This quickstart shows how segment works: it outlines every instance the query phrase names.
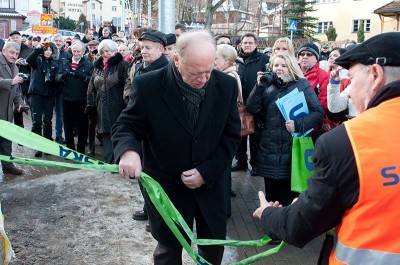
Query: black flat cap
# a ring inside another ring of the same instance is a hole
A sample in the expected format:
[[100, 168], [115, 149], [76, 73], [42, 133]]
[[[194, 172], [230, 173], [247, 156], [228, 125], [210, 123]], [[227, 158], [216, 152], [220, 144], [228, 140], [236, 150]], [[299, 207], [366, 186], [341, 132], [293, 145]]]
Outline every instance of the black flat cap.
[[17, 34], [21, 36], [20, 32], [18, 31], [14, 31], [10, 32], [9, 36], [11, 36]]
[[167, 44], [167, 42], [166, 35], [160, 31], [154, 30], [151, 30], [144, 32], [138, 40], [140, 41], [144, 39], [159, 43], [165, 47]]
[[389, 32], [377, 35], [369, 39], [346, 52], [337, 58], [334, 63], [343, 67], [349, 69], [352, 63], [360, 63], [366, 65], [378, 64], [382, 66], [400, 66], [400, 52], [399, 48], [400, 38], [400, 32]]
[[166, 34], [166, 38], [167, 42], [166, 46], [168, 46], [176, 43], [176, 35], [173, 33], [168, 33], [170, 34]]

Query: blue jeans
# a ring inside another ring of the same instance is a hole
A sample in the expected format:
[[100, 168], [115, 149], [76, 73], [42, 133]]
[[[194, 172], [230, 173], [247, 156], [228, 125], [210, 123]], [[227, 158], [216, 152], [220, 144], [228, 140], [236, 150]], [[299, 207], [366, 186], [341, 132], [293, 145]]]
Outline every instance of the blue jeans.
[[60, 94], [56, 95], [55, 104], [55, 130], [56, 138], [58, 137], [62, 137], [63, 129], [63, 106], [62, 93], [58, 93]]

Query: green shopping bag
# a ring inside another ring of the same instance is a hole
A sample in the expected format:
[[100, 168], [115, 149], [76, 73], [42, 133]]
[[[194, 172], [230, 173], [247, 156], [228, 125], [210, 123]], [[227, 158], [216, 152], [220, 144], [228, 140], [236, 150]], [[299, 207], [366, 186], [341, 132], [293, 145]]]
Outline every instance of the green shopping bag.
[[311, 137], [293, 137], [292, 154], [291, 177], [291, 190], [297, 192], [301, 193], [307, 189], [307, 184], [308, 180], [314, 173], [314, 164], [312, 160], [312, 156], [314, 152], [314, 145]]

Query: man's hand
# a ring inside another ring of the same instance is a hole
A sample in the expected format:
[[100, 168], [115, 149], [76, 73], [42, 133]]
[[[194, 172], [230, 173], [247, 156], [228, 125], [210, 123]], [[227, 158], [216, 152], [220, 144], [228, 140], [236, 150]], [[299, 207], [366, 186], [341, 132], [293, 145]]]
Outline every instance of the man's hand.
[[261, 219], [262, 214], [264, 210], [268, 207], [282, 207], [282, 205], [277, 201], [273, 202], [269, 202], [265, 199], [265, 195], [261, 190], [260, 192], [259, 190], [258, 195], [260, 202], [260, 207], [256, 209], [254, 213], [253, 212], [253, 217], [256, 218]]
[[10, 84], [13, 85], [18, 84], [23, 82], [23, 78], [17, 74], [13, 79], [12, 83]]
[[28, 64], [24, 58], [18, 58], [15, 63], [15, 64], [20, 65], [27, 65]]
[[135, 178], [139, 179], [142, 171], [141, 159], [138, 153], [132, 150], [128, 150], [123, 153], [120, 159], [119, 166], [119, 174], [123, 177]]
[[195, 189], [200, 187], [205, 183], [203, 178], [199, 172], [196, 168], [195, 168], [187, 171], [185, 171], [181, 174], [181, 178], [183, 182], [187, 187], [191, 189]]

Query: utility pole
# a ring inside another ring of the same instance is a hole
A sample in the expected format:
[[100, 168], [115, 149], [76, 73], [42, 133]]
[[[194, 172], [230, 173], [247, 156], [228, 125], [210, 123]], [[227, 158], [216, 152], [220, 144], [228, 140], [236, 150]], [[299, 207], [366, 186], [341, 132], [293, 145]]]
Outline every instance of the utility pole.
[[125, 32], [125, 7], [126, 3], [125, 0], [122, 0], [122, 8], [121, 12], [122, 10], [121, 19], [121, 30]]
[[159, 1], [159, 30], [165, 33], [174, 33], [175, 31], [175, 0], [161, 0], [163, 1]]
[[92, 14], [92, 0], [90, 0], [89, 5], [89, 9], [90, 23], [90, 29], [94, 28], [93, 27]]
[[148, 3], [147, 16], [148, 25], [146, 26], [151, 27], [152, 25], [151, 18], [152, 20], [151, 11], [151, 0], [148, 0]]
[[137, 0], [133, 0], [132, 3], [133, 1], [132, 6], [132, 19], [131, 17], [132, 25], [132, 30], [136, 28], [134, 27], [136, 27], [135, 20], [137, 16]]

